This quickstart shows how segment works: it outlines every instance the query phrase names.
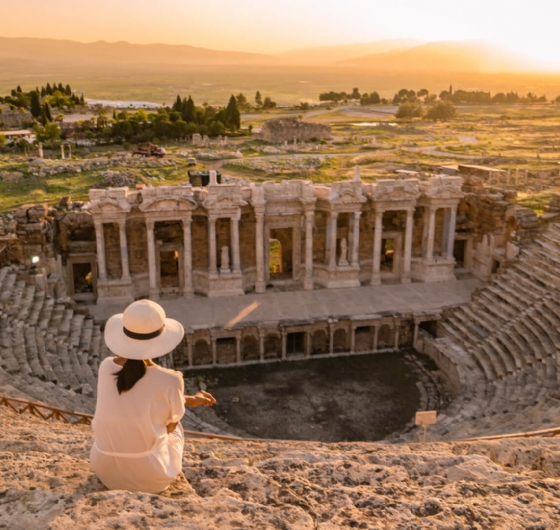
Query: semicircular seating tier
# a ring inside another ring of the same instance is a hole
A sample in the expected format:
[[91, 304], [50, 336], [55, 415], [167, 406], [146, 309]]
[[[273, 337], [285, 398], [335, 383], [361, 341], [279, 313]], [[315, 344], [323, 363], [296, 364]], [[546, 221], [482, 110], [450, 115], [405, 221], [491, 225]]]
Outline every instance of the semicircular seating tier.
[[441, 414], [434, 430], [445, 437], [457, 438], [542, 429], [560, 424], [559, 364], [560, 360], [560, 225], [552, 224], [532, 243], [521, 250], [519, 258], [512, 266], [498, 271], [488, 285], [476, 291], [468, 304], [455, 308], [439, 323], [439, 337], [434, 343], [438, 350], [451, 359], [459, 371], [461, 386], [459, 393], [449, 408]]

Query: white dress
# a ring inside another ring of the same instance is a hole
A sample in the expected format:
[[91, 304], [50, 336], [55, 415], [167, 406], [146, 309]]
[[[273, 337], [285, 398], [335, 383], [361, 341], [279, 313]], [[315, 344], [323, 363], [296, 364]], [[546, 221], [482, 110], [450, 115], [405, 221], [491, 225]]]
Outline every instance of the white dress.
[[167, 433], [166, 426], [171, 423], [179, 422], [185, 413], [183, 376], [178, 372], [157, 366], [148, 366], [145, 375], [129, 390], [119, 395], [114, 374], [123, 368], [107, 357], [99, 366], [97, 404], [92, 426], [96, 437], [90, 455], [91, 468], [107, 488], [152, 493], [159, 493], [166, 489], [181, 471], [184, 437], [183, 429], [180, 422], [172, 433]]

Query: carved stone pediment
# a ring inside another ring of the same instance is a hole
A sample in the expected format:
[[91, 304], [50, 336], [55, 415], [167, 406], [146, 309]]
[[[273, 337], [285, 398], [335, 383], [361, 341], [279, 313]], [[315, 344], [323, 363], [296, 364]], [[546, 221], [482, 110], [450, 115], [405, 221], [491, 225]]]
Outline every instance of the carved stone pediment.
[[113, 198], [109, 197], [101, 200], [92, 205], [89, 210], [93, 214], [99, 214], [108, 215], [120, 213], [126, 213], [131, 210], [131, 206], [128, 202], [124, 201], [120, 201]]
[[360, 204], [366, 202], [367, 198], [360, 193], [353, 189], [342, 189], [334, 192], [329, 196], [329, 200], [331, 203], [352, 204]]
[[233, 195], [221, 193], [217, 195], [210, 195], [204, 200], [203, 205], [206, 209], [211, 210], [222, 210], [226, 211], [237, 210], [239, 207], [247, 205], [247, 202], [239, 197]]
[[165, 195], [163, 196], [156, 196], [152, 198], [145, 198], [139, 208], [144, 212], [182, 212], [194, 210], [197, 206], [196, 202], [192, 199], [184, 197], [169, 195]]
[[377, 201], [398, 201], [415, 200], [419, 195], [418, 182], [415, 178], [408, 180], [381, 180], [376, 183], [371, 193], [372, 200]]
[[434, 177], [420, 184], [420, 190], [423, 196], [433, 199], [461, 199], [465, 194], [461, 191], [462, 181], [460, 177]]

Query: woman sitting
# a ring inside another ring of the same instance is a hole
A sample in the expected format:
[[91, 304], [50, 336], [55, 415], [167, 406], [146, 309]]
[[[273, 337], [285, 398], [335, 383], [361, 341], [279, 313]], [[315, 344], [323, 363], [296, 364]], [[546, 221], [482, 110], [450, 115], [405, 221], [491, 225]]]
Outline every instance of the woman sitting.
[[185, 411], [185, 406], [212, 405], [217, 401], [207, 392], [199, 392], [193, 396], [185, 396], [183, 378], [180, 372], [163, 368], [151, 361], [172, 351], [182, 340], [184, 333], [182, 325], [177, 321], [167, 318], [161, 306], [149, 300], [133, 302], [122, 314], [115, 315], [108, 320], [104, 333], [106, 345], [117, 357], [106, 358], [99, 366], [97, 404], [92, 426], [95, 433], [95, 440], [90, 454], [91, 468], [107, 488], [152, 493], [159, 493], [166, 489], [181, 471], [184, 437], [184, 432], [180, 421]]

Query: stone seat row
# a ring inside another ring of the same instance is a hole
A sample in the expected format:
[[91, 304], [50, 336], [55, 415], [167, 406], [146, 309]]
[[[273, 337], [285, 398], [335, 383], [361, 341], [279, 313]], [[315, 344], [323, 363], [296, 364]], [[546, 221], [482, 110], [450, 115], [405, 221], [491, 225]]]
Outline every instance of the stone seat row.
[[491, 283], [477, 292], [469, 303], [455, 309], [447, 319], [440, 323], [441, 335], [449, 340], [447, 351], [463, 368], [462, 390], [459, 396], [441, 416], [435, 429], [442, 435], [455, 438], [536, 428], [543, 428], [538, 415], [546, 411], [548, 421], [560, 423], [560, 404], [558, 390], [560, 377], [560, 226], [553, 225], [535, 242], [520, 252], [519, 260], [512, 266], [494, 275]]
[[37, 378], [79, 391], [95, 392], [98, 363], [107, 353], [101, 338], [100, 326], [90, 318], [76, 313], [70, 304], [53, 300], [39, 287], [18, 278], [17, 270], [8, 267], [0, 269], [0, 366], [13, 375], [18, 374]]

